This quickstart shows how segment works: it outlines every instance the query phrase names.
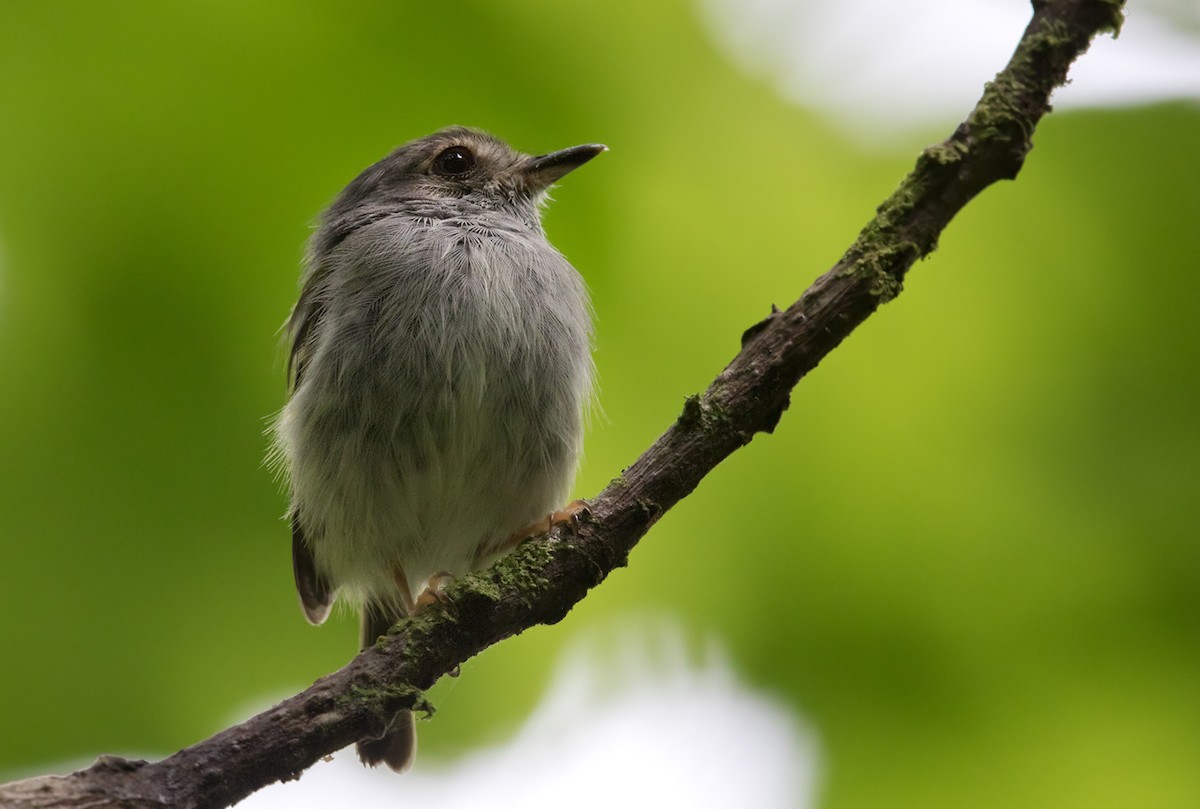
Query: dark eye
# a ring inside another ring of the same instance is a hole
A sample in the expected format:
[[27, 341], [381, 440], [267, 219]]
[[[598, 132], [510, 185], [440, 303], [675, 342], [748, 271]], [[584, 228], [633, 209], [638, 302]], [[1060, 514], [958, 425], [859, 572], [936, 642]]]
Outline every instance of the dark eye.
[[461, 146], [452, 146], [442, 151], [434, 160], [433, 169], [437, 174], [452, 176], [464, 174], [475, 165], [475, 157], [469, 149]]

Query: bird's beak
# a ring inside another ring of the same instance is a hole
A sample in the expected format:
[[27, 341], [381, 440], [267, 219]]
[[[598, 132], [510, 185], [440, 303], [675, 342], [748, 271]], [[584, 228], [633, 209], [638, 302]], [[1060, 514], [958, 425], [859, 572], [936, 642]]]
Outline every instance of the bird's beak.
[[607, 146], [600, 144], [586, 144], [572, 147], [548, 154], [532, 157], [518, 166], [517, 171], [524, 181], [527, 189], [534, 192], [539, 192], [544, 190], [567, 174], [606, 150]]

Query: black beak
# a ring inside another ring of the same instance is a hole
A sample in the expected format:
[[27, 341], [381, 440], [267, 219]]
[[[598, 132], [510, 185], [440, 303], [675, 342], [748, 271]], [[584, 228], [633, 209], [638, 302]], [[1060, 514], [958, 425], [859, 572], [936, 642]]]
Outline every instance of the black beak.
[[600, 144], [586, 144], [572, 147], [548, 154], [530, 158], [518, 167], [518, 173], [524, 178], [527, 188], [533, 191], [542, 191], [572, 171], [606, 150], [607, 146]]

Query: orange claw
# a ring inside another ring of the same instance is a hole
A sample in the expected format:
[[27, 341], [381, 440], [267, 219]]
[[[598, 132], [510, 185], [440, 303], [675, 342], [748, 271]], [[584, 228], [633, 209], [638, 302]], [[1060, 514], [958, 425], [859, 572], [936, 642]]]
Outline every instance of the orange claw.
[[546, 517], [533, 523], [521, 530], [514, 533], [508, 542], [514, 545], [527, 538], [548, 532], [556, 525], [570, 524], [576, 525], [580, 516], [588, 512], [589, 505], [585, 500], [577, 499], [560, 509], [553, 512]]
[[582, 515], [589, 513], [590, 506], [585, 500], [577, 499], [537, 521], [528, 525], [512, 534], [508, 538], [498, 545], [486, 551], [478, 551], [475, 558], [476, 562], [493, 554], [506, 552], [517, 546], [524, 540], [550, 531], [554, 526], [566, 524], [576, 525]]
[[549, 516], [550, 526], [569, 523], [576, 526], [582, 517], [590, 514], [590, 504], [586, 501], [582, 499], [576, 499], [563, 508], [556, 511]]

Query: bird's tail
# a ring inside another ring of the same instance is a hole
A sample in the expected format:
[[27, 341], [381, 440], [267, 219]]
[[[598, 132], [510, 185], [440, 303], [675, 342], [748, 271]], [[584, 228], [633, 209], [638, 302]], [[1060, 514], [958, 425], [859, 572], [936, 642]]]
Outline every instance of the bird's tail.
[[[397, 713], [384, 736], [378, 739], [361, 741], [357, 745], [358, 756], [364, 765], [373, 767], [385, 762], [395, 772], [402, 772], [412, 765], [416, 751], [416, 735], [414, 718], [411, 711], [404, 710]], [[369, 601], [364, 607], [361, 622], [360, 646], [364, 649], [371, 645], [393, 625], [404, 616], [400, 610]]]

